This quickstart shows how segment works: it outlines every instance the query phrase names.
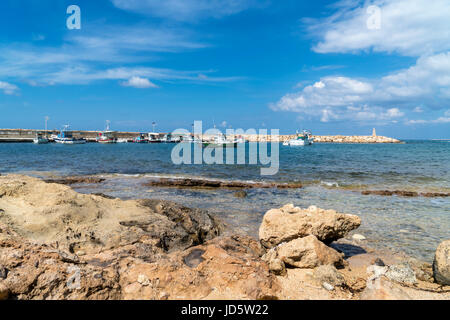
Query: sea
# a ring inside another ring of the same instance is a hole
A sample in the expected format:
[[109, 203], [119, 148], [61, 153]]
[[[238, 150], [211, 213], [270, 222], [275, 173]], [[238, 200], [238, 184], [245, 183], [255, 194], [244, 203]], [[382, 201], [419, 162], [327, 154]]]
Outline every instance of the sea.
[[[144, 198], [170, 200], [191, 207], [204, 208], [215, 214], [234, 232], [257, 238], [259, 226], [266, 211], [289, 203], [306, 208], [312, 205], [322, 208], [359, 215], [363, 223], [356, 232], [366, 237], [364, 244], [375, 249], [388, 249], [395, 252], [402, 252], [419, 259], [431, 262], [436, 248], [441, 241], [450, 239], [450, 197], [438, 197], [434, 198], [366, 195], [360, 193], [364, 190], [393, 190], [450, 193], [450, 143], [446, 141], [418, 141], [408, 140], [401, 144], [318, 144], [302, 147], [291, 147], [279, 145], [279, 169], [276, 175], [262, 177], [260, 169], [268, 165], [238, 164], [174, 164], [171, 157], [175, 144], [135, 144], [131, 143], [104, 145], [93, 143], [82, 145], [61, 145], [57, 144], [39, 145], [20, 143], [0, 144], [0, 174], [17, 173], [46, 178], [79, 175], [96, 175], [106, 179], [103, 183], [72, 186], [78, 191], [84, 193], [102, 193], [124, 199], [139, 199]], [[237, 198], [234, 190], [220, 189], [189, 189], [150, 187], [142, 186], [145, 182], [159, 177], [210, 179], [231, 181], [292, 183], [301, 182], [304, 186], [300, 189], [249, 189], [245, 198]]]

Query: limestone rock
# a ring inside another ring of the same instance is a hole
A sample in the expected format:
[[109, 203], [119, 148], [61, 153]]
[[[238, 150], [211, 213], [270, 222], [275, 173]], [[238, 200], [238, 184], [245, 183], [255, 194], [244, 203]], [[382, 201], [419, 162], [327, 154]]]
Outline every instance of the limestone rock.
[[366, 237], [360, 234], [354, 234], [352, 237], [353, 240], [362, 241], [362, 240], [366, 240]]
[[439, 245], [436, 251], [433, 264], [433, 271], [434, 277], [436, 282], [443, 285], [450, 285], [450, 240], [446, 240]]
[[166, 251], [185, 249], [202, 243], [219, 235], [221, 227], [217, 220], [204, 210], [187, 208], [171, 202], [152, 200], [135, 200], [123, 201], [119, 199], [107, 199], [100, 196], [80, 194], [65, 185], [45, 182], [35, 178], [17, 175], [0, 176], [0, 207], [5, 211], [0, 216], [0, 221], [10, 226], [20, 235], [28, 239], [51, 245], [56, 244], [58, 249], [74, 253], [82, 252], [86, 254], [97, 253], [101, 251], [138, 242], [155, 242], [157, 246]]
[[417, 283], [417, 281], [415, 273], [411, 267], [408, 263], [401, 263], [403, 264], [393, 265], [389, 266], [385, 274], [385, 276], [391, 280], [395, 281], [400, 283], [413, 284]]
[[320, 266], [314, 270], [313, 277], [320, 283], [328, 283], [332, 285], [333, 286], [342, 286], [345, 282], [344, 278], [334, 266], [330, 265], [322, 265], [324, 266]]
[[277, 275], [285, 275], [286, 273], [285, 263], [279, 258], [278, 259], [276, 248], [271, 248], [267, 253], [263, 255], [261, 259], [267, 263], [271, 272]]
[[269, 249], [281, 243], [310, 235], [314, 235], [321, 241], [328, 243], [346, 236], [351, 231], [359, 227], [361, 223], [361, 219], [355, 215], [337, 213], [335, 210], [325, 210], [312, 206], [307, 209], [302, 209], [289, 204], [279, 209], [273, 209], [268, 211], [265, 215], [259, 230], [259, 237], [263, 245]]
[[344, 265], [343, 256], [335, 250], [327, 246], [316, 238], [313, 234], [306, 237], [293, 240], [282, 244], [277, 247], [277, 256], [287, 265], [299, 268], [314, 268], [323, 265], [333, 265], [337, 267], [340, 267]]

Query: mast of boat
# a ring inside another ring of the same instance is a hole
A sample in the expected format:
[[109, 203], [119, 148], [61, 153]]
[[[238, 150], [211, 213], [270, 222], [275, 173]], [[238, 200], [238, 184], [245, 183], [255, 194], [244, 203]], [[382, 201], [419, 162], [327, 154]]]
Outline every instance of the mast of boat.
[[48, 138], [47, 131], [47, 125], [49, 118], [47, 115], [45, 118], [45, 138], [47, 139]]
[[156, 133], [155, 132], [156, 123], [154, 120], [152, 123], [152, 132]]

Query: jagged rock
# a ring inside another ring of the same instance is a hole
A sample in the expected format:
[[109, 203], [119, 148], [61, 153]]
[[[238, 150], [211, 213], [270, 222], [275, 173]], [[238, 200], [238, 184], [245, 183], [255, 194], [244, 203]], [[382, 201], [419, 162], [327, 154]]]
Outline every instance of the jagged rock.
[[307, 209], [301, 209], [290, 204], [278, 209], [269, 210], [265, 215], [259, 230], [259, 237], [263, 245], [269, 249], [281, 243], [310, 235], [314, 235], [321, 241], [328, 243], [346, 236], [351, 231], [359, 227], [361, 223], [361, 219], [355, 215], [337, 213], [335, 210], [325, 210], [312, 206]]
[[277, 256], [280, 259], [287, 265], [299, 268], [314, 268], [323, 265], [333, 265], [337, 267], [341, 267], [344, 265], [343, 256], [335, 250], [327, 246], [316, 238], [313, 234], [306, 237], [297, 239], [281, 244], [276, 248]]
[[433, 283], [434, 281], [432, 264], [420, 261], [414, 258], [409, 258], [407, 261], [410, 265], [414, 271], [417, 279], [426, 282]]
[[67, 186], [47, 183], [35, 178], [15, 175], [0, 176], [0, 205], [5, 211], [0, 217], [0, 221], [11, 226], [20, 235], [50, 245], [57, 244], [57, 248], [67, 252], [75, 253], [82, 252], [87, 254], [139, 242], [147, 243], [155, 242], [158, 247], [166, 251], [183, 249], [200, 244], [220, 234], [221, 226], [217, 221], [205, 211], [197, 209], [190, 209], [170, 202], [146, 200], [139, 201], [135, 200], [123, 201], [119, 199], [109, 199], [92, 195], [79, 194]]
[[[129, 259], [120, 262], [121, 277], [120, 282], [123, 292], [122, 299], [161, 299], [161, 295], [173, 299], [276, 299], [279, 289], [279, 285], [274, 275], [270, 274], [267, 265], [260, 260], [256, 241], [243, 237], [221, 238], [219, 237], [200, 246], [192, 248], [192, 250], [202, 250], [203, 261], [193, 268], [185, 264], [183, 256], [178, 252], [171, 253], [166, 258], [154, 263], [144, 263], [137, 261], [131, 264]], [[141, 274], [149, 280], [149, 284], [145, 286], [140, 284], [138, 278]]]
[[342, 286], [345, 282], [344, 278], [334, 266], [330, 265], [322, 265], [324, 266], [320, 266], [314, 270], [313, 276], [318, 282], [323, 283], [328, 283], [332, 285], [333, 286]]
[[445, 285], [450, 285], [450, 240], [446, 240], [441, 243], [438, 247], [435, 254], [433, 265], [433, 272], [435, 281], [440, 284]]
[[385, 276], [391, 280], [401, 283], [413, 284], [417, 283], [417, 279], [416, 278], [415, 273], [411, 267], [408, 263], [401, 263], [403, 264], [393, 265], [389, 266], [385, 274]]
[[282, 260], [278, 258], [276, 248], [271, 248], [267, 253], [263, 255], [261, 259], [267, 263], [271, 272], [277, 275], [285, 275], [286, 273], [286, 269], [285, 264]]

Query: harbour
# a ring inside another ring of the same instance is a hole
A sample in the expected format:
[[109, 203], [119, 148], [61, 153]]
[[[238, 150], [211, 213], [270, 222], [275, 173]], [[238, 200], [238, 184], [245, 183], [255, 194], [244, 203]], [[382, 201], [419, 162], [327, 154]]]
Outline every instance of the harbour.
[[[60, 130], [52, 129], [53, 130], [27, 129], [0, 129], [0, 143], [32, 143], [38, 133], [48, 137], [60, 135]], [[373, 135], [364, 136], [324, 135], [311, 135], [315, 143], [402, 143], [397, 139], [388, 137]], [[149, 142], [170, 142], [164, 139], [171, 133], [163, 132], [140, 132], [114, 131], [114, 136], [117, 141], [130, 143], [135, 142], [136, 138], [142, 137], [139, 140], [146, 140]], [[282, 142], [288, 141], [297, 138], [297, 134], [272, 136], [270, 135], [246, 134], [241, 134], [242, 138], [249, 142], [271, 142], [272, 140]], [[73, 136], [86, 140], [87, 143], [97, 143], [99, 135], [102, 131], [71, 130]], [[205, 140], [213, 140], [215, 136], [206, 134], [201, 137]], [[198, 138], [192, 134], [191, 136], [193, 139]], [[50, 137], [49, 142], [55, 142]], [[180, 140], [175, 140], [172, 142], [180, 142]]]

